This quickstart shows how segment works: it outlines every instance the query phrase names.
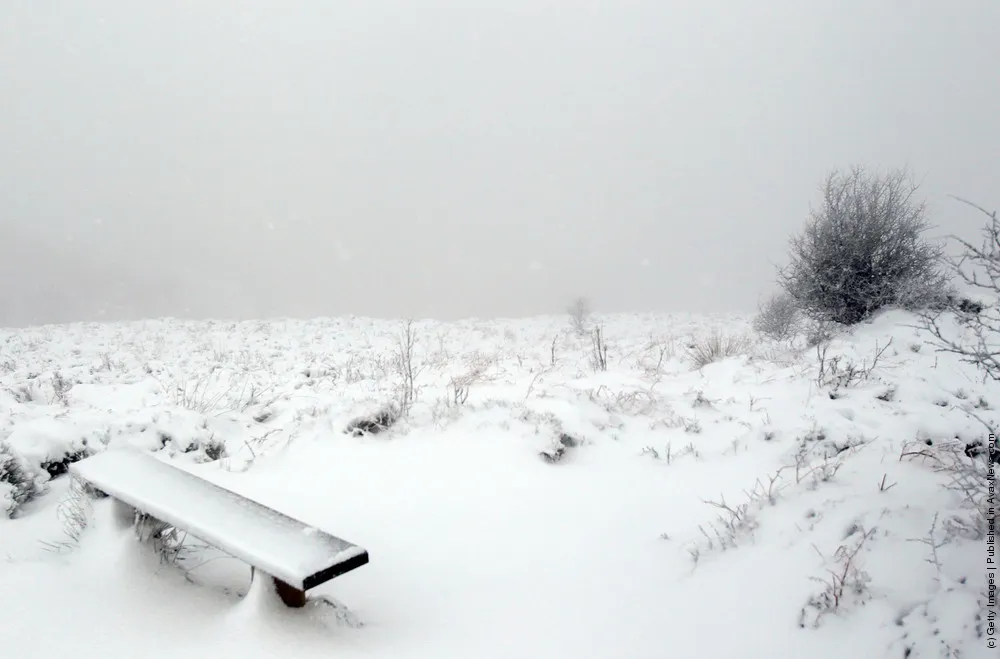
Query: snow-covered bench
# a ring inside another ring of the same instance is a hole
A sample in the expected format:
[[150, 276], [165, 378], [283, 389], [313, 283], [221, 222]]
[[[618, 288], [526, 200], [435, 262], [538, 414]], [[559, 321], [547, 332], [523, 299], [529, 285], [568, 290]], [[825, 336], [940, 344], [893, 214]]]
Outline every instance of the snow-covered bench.
[[160, 460], [146, 452], [129, 449], [107, 450], [71, 465], [70, 472], [90, 489], [114, 499], [121, 522], [132, 524], [137, 510], [188, 533], [250, 565], [255, 573], [260, 571], [273, 579], [274, 590], [288, 607], [301, 607], [306, 605], [306, 591], [369, 562], [367, 551], [355, 545], [207, 481], [189, 472]]

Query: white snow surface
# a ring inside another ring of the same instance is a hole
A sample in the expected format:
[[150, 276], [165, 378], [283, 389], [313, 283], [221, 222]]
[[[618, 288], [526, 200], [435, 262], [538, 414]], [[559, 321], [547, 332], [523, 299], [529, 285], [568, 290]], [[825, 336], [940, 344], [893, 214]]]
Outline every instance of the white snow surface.
[[107, 450], [73, 465], [71, 472], [102, 491], [164, 522], [171, 524], [273, 576], [302, 589], [307, 578], [364, 553], [363, 549], [330, 534], [322, 533], [260, 503], [248, 499], [141, 451], [128, 448]]
[[[42, 493], [9, 520], [0, 513], [0, 648], [11, 657], [239, 657], [429, 658], [566, 657], [577, 659], [992, 657], [986, 575], [987, 542], [948, 530], [973, 513], [931, 461], [899, 457], [905, 449], [986, 440], [986, 431], [969, 413], [996, 424], [1000, 387], [951, 355], [935, 352], [911, 316], [892, 310], [833, 339], [827, 356], [862, 363], [892, 340], [869, 378], [836, 391], [819, 381], [816, 349], [774, 344], [756, 337], [745, 353], [695, 369], [687, 348], [714, 333], [749, 333], [748, 317], [633, 314], [600, 316], [609, 348], [607, 371], [592, 368], [590, 337], [573, 335], [565, 317], [415, 323], [416, 398], [407, 416], [383, 435], [355, 437], [342, 432], [351, 420], [398, 398], [402, 381], [394, 358], [401, 322], [360, 318], [235, 322], [151, 321], [0, 330], [0, 442], [12, 438], [32, 465], [85, 442], [92, 450], [133, 446], [369, 550], [372, 562], [315, 589], [338, 600], [365, 624], [358, 628], [334, 624], [326, 617], [262, 605], [248, 590], [249, 571], [243, 563], [193, 542], [182, 558], [166, 563], [109, 522], [107, 500], [97, 501], [77, 545], [54, 552], [50, 543], [63, 542], [68, 478], [40, 479]], [[850, 583], [835, 609], [822, 607], [823, 595], [846, 550], [858, 548]], [[726, 526], [723, 503], [741, 514], [740, 522]], [[577, 440], [554, 461], [561, 435]], [[219, 445], [228, 455], [212, 460]]]

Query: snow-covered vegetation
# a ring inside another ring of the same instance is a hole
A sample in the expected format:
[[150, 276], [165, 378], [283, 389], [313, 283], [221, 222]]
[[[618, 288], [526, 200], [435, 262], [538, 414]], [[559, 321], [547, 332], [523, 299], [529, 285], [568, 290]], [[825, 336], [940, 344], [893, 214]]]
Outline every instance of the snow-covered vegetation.
[[[169, 320], [0, 330], [0, 644], [18, 656], [405, 657], [987, 657], [992, 655], [986, 569], [992, 489], [987, 425], [997, 426], [1000, 386], [958, 355], [942, 352], [916, 316], [889, 309], [812, 346], [801, 336], [779, 342], [754, 331], [750, 318], [630, 314], [454, 322], [335, 319], [231, 323]], [[138, 445], [211, 480], [368, 548], [372, 563], [320, 587], [349, 608], [361, 626], [293, 613], [265, 615], [240, 599], [250, 579], [247, 567], [179, 534], [152, 560], [113, 532], [63, 473], [70, 461], [122, 444]], [[937, 327], [956, 341], [970, 331], [964, 315], [947, 313]]]

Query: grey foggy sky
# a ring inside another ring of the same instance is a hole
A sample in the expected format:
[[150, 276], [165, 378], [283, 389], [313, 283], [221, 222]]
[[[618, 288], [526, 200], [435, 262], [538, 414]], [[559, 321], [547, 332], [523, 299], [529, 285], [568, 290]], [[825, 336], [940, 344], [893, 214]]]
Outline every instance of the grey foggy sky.
[[958, 193], [991, 208], [1000, 206], [1000, 4], [995, 0], [544, 1], [245, 1], [6, 0], [0, 8], [0, 324], [167, 315], [238, 317], [338, 315], [462, 317], [560, 312], [574, 295], [588, 295], [599, 310], [747, 311], [773, 286], [774, 264], [783, 260], [788, 236], [801, 227], [826, 172], [856, 163], [909, 167], [920, 177], [938, 232], [975, 235], [982, 218], [945, 196]]

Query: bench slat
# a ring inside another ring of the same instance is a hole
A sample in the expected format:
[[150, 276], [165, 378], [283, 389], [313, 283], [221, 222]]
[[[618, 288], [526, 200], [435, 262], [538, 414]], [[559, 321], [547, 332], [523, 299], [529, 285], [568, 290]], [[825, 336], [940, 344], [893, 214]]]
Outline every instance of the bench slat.
[[195, 536], [213, 546], [301, 590], [306, 590], [369, 562], [367, 551], [361, 548], [169, 464], [145, 452], [132, 449], [108, 450], [73, 464], [70, 472], [97, 489], [137, 509]]

